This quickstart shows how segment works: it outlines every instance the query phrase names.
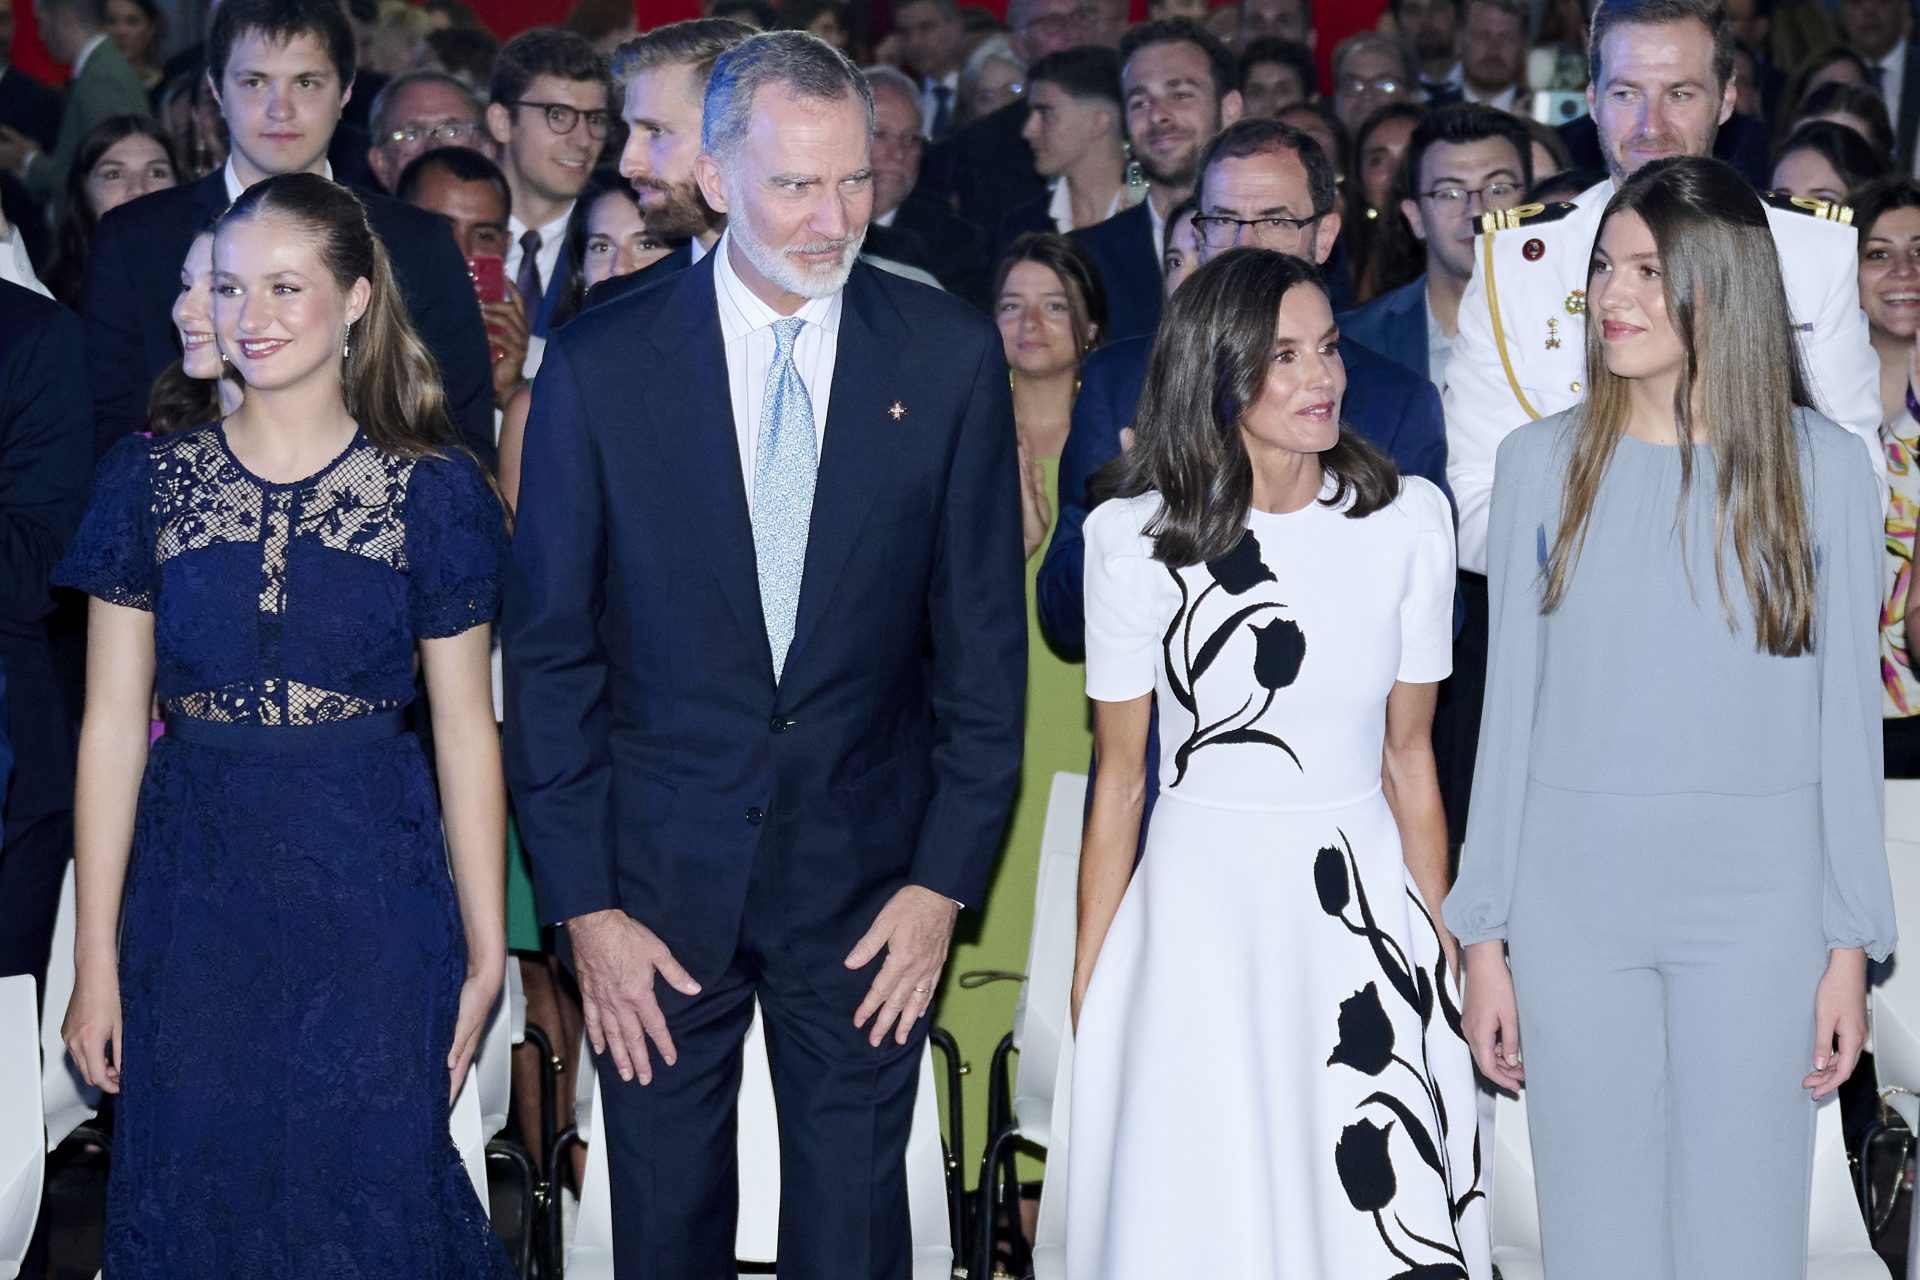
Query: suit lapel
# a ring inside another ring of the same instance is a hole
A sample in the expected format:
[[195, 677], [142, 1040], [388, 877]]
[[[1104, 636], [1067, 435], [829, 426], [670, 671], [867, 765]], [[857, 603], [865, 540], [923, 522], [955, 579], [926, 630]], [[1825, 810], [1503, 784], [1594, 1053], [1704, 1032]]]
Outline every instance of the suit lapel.
[[662, 358], [657, 370], [667, 375], [650, 382], [645, 393], [658, 401], [656, 445], [667, 464], [667, 476], [687, 528], [700, 531], [696, 537], [740, 623], [762, 655], [771, 681], [772, 664], [760, 602], [755, 554], [732, 407], [724, 342], [718, 316], [711, 255], [686, 270], [671, 286], [679, 295], [659, 312], [649, 336]]
[[888, 410], [901, 396], [905, 374], [897, 365], [904, 321], [874, 286], [873, 268], [857, 265], [844, 293], [822, 456], [817, 476], [794, 640], [789, 649], [786, 670], [790, 674], [831, 598], [837, 579], [859, 537], [868, 510], [885, 477], [898, 433], [913, 429], [910, 422], [894, 420]]

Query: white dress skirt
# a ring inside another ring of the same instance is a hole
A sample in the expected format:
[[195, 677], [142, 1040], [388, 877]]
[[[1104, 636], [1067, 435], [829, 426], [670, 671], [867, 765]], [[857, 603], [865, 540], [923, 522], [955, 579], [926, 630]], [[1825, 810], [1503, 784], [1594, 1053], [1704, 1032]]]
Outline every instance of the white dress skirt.
[[1088, 694], [1118, 702], [1156, 691], [1161, 735], [1160, 787], [1143, 857], [1104, 942], [1082, 1009], [1076, 1041], [1068, 1180], [1068, 1266], [1070, 1279], [1487, 1280], [1491, 1269], [1473, 1066], [1460, 1030], [1458, 988], [1442, 974], [1438, 932], [1404, 864], [1397, 826], [1380, 788], [1386, 698], [1396, 681], [1435, 682], [1450, 672], [1454, 555], [1450, 508], [1429, 482], [1407, 477], [1396, 501], [1360, 520], [1323, 501], [1286, 515], [1250, 512], [1248, 536], [1223, 560], [1175, 571], [1154, 560], [1144, 527], [1159, 507], [1156, 494], [1104, 503], [1085, 524]]

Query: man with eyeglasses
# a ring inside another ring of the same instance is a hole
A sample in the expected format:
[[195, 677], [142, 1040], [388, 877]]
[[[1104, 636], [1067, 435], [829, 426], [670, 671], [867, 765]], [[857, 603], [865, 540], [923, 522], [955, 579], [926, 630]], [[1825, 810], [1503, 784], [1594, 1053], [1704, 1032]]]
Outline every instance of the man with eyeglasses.
[[[151, 194], [109, 212], [94, 233], [79, 309], [86, 323], [89, 373], [95, 400], [96, 448], [102, 452], [127, 432], [145, 429], [148, 394], [154, 379], [181, 354], [170, 311], [179, 289], [179, 266], [194, 237], [251, 184], [278, 173], [307, 172], [336, 177], [327, 156], [353, 85], [356, 60], [353, 33], [337, 0], [223, 0], [215, 14], [207, 43], [208, 73], [232, 142], [227, 165], [195, 182]], [[483, 458], [492, 459], [494, 402], [488, 344], [467, 268], [445, 219], [369, 190], [358, 190], [370, 224], [385, 246], [413, 325], [439, 365], [451, 417], [464, 443]]]
[[1334, 114], [1353, 137], [1359, 137], [1362, 125], [1382, 108], [1399, 103], [1418, 105], [1422, 100], [1412, 48], [1396, 38], [1374, 32], [1362, 32], [1342, 40], [1331, 57]]
[[[555, 304], [575, 287], [571, 264], [564, 256], [566, 230], [576, 199], [584, 189], [613, 122], [609, 102], [611, 82], [607, 60], [578, 34], [547, 26], [526, 31], [504, 45], [494, 66], [486, 121], [513, 195], [505, 270], [521, 296], [532, 337], [545, 340]], [[542, 344], [531, 343], [527, 359], [537, 366]]]
[[1521, 204], [1532, 180], [1530, 136], [1518, 117], [1474, 103], [1442, 108], [1413, 130], [1404, 163], [1406, 189], [1414, 194], [1402, 201], [1401, 210], [1424, 248], [1426, 270], [1415, 280], [1342, 317], [1342, 332], [1430, 379], [1444, 395], [1449, 354], [1459, 330], [1459, 304], [1473, 273], [1475, 220], [1482, 213], [1509, 209]]
[[991, 265], [988, 242], [982, 230], [952, 213], [945, 201], [920, 190], [919, 182], [926, 137], [922, 132], [918, 87], [903, 72], [881, 64], [862, 72], [873, 94], [874, 128], [872, 143], [874, 211], [865, 248], [884, 257], [900, 257], [899, 251], [885, 252], [889, 235], [916, 236], [923, 249], [922, 258], [943, 287], [985, 310]]
[[492, 157], [492, 145], [483, 123], [481, 105], [463, 82], [443, 72], [422, 70], [403, 74], [383, 86], [372, 105], [369, 117], [372, 137], [366, 160], [383, 189], [395, 193], [401, 172], [416, 158], [428, 151], [449, 146], [462, 146]]
[[[1446, 393], [1462, 297], [1473, 275], [1475, 222], [1479, 215], [1514, 208], [1522, 202], [1532, 179], [1530, 134], [1518, 117], [1474, 103], [1441, 108], [1413, 131], [1404, 164], [1406, 190], [1414, 193], [1400, 208], [1425, 248], [1426, 271], [1416, 280], [1339, 319], [1343, 335], [1394, 360]], [[1452, 846], [1458, 847], [1464, 835], [1485, 680], [1488, 617], [1486, 579], [1480, 574], [1461, 574], [1457, 596], [1462, 609], [1452, 674], [1442, 686], [1433, 728], [1435, 754]]]
[[[1198, 264], [1238, 247], [1266, 249], [1325, 265], [1341, 226], [1333, 166], [1316, 140], [1299, 129], [1270, 119], [1244, 119], [1226, 128], [1207, 144], [1199, 159], [1194, 226]], [[1145, 384], [1151, 336], [1105, 344], [1088, 357], [1060, 467], [1059, 516], [1038, 576], [1036, 598], [1042, 629], [1056, 647], [1072, 652], [1084, 643], [1082, 524], [1091, 506], [1089, 477], [1123, 450], [1123, 429], [1130, 423]], [[1341, 415], [1363, 435], [1390, 454], [1404, 473], [1422, 475], [1445, 490], [1446, 448], [1439, 394], [1426, 379], [1343, 335], [1339, 344], [1348, 379]]]

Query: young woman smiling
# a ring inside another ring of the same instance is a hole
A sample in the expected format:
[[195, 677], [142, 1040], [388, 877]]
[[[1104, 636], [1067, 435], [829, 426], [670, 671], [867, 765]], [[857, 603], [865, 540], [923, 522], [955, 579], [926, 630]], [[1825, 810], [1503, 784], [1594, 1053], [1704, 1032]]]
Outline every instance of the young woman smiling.
[[1885, 958], [1895, 937], [1883, 838], [1873, 616], [1880, 598], [1879, 506], [1870, 455], [1810, 406], [1766, 211], [1748, 186], [1719, 161], [1692, 157], [1651, 162], [1622, 184], [1603, 213], [1587, 288], [1586, 403], [1515, 431], [1500, 447], [1490, 530], [1491, 647], [1483, 732], [1461, 871], [1444, 913], [1466, 952], [1465, 1031], [1482, 1071], [1500, 1087], [1527, 1086], [1544, 1253], [1555, 1280], [1615, 1280], [1622, 1276], [1796, 1280], [1804, 1275], [1814, 1104], [1849, 1078], [1863, 1045], [1866, 957]]

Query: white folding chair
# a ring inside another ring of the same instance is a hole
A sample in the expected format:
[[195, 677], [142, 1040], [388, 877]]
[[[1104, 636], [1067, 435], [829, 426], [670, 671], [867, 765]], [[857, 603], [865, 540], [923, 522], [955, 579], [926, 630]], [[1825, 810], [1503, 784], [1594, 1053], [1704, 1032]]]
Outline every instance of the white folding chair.
[[[737, 1146], [740, 1186], [739, 1216], [736, 1232], [736, 1257], [743, 1263], [776, 1264], [780, 1189], [779, 1142], [761, 1015], [756, 1007], [745, 1045], [740, 1096]], [[953, 1265], [937, 1099], [929, 1049], [923, 1052], [906, 1155], [914, 1280], [950, 1280]], [[590, 1047], [583, 1044], [575, 1126], [589, 1150], [574, 1238], [565, 1251], [566, 1280], [608, 1280], [613, 1274], [611, 1191], [604, 1143], [599, 1141], [597, 1083]]]
[[1885, 832], [1888, 840], [1920, 844], [1920, 779], [1891, 779], [1884, 783], [1885, 807]]
[[[1065, 1169], [1073, 1047], [1070, 1013], [1071, 982], [1077, 931], [1077, 880], [1088, 782], [1087, 775], [1059, 772], [1052, 779], [1038, 865], [1033, 924], [1025, 980], [1015, 1011], [1009, 1045], [1018, 1052], [1012, 1091], [1012, 1113], [990, 1134], [981, 1172], [981, 1228], [973, 1266], [987, 1269], [993, 1252], [997, 1174], [1015, 1139], [1043, 1148], [1053, 1169]], [[1064, 1178], [1044, 1178], [1032, 1252], [1034, 1280], [1063, 1280], [1065, 1273]]]
[[60, 1033], [75, 981], [75, 869], [70, 859], [64, 876], [50, 952], [40, 1028], [41, 1064], [40, 1086], [46, 1133], [46, 1149], [50, 1154], [74, 1130], [95, 1116], [101, 1096], [99, 1090], [87, 1085], [69, 1056]]
[[[1892, 964], [1869, 991], [1870, 1045], [1883, 1099], [1904, 1121], [1911, 1132], [1920, 1133], [1920, 961], [1907, 962], [1897, 953]], [[1889, 837], [1887, 854], [1897, 920], [1920, 921], [1920, 843]], [[1909, 1240], [1908, 1276], [1920, 1278], [1920, 1214], [1914, 1214]], [[1892, 830], [1896, 812], [1895, 793], [1920, 787], [1920, 782], [1888, 782], [1888, 822]]]
[[32, 1238], [40, 1207], [46, 1160], [41, 1099], [41, 1065], [36, 1033], [39, 1017], [36, 1007], [36, 985], [30, 974], [0, 978], [0, 1097], [8, 1100], [0, 1109], [0, 1280], [9, 1280], [18, 1274]]
[[[1808, 1280], [1889, 1280], [1888, 1268], [1873, 1250], [1851, 1183], [1837, 1098], [1830, 1097], [1817, 1108], [1812, 1189], [1809, 1221]], [[1502, 1094], [1497, 1102], [1493, 1143], [1496, 1192], [1490, 1205], [1494, 1264], [1504, 1280], [1544, 1280], [1536, 1192], [1524, 1096], [1515, 1098]]]

